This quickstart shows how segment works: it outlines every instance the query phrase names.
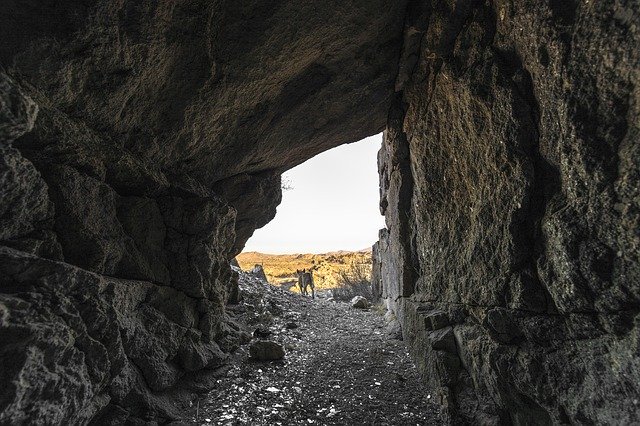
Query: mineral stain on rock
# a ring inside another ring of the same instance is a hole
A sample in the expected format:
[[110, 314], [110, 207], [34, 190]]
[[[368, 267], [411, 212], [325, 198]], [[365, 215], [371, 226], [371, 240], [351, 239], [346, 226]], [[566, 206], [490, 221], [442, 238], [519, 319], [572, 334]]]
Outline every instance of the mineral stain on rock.
[[[390, 311], [395, 335], [402, 337], [445, 422], [481, 424], [634, 424], [640, 422], [640, 350], [638, 337], [640, 305], [640, 98], [640, 10], [636, 0], [570, 1], [349, 0], [314, 2], [103, 1], [99, 2], [6, 1], [0, 7], [0, 379], [0, 424], [115, 424], [171, 421], [184, 418], [196, 393], [209, 391], [223, 375], [233, 352], [252, 339], [231, 314], [242, 307], [237, 274], [228, 266], [254, 231], [273, 218], [281, 197], [280, 173], [326, 150], [385, 130], [379, 157], [381, 209], [387, 221], [373, 250], [374, 292]], [[372, 315], [376, 313], [351, 310], [345, 315]], [[264, 321], [281, 313], [264, 311]]]

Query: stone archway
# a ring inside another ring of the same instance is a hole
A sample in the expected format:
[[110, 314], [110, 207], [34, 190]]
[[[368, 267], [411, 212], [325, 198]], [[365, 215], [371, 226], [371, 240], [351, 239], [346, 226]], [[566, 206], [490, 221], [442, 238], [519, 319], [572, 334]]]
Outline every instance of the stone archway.
[[126, 2], [116, 3], [7, 2], [0, 14], [2, 189], [0, 268], [0, 330], [4, 383], [0, 421], [13, 422], [44, 418], [53, 423], [85, 422], [102, 412], [111, 423], [144, 416], [170, 420], [175, 414], [175, 395], [196, 371], [202, 373], [224, 362], [225, 352], [238, 345], [238, 331], [224, 317], [224, 306], [234, 282], [227, 263], [256, 228], [271, 220], [279, 200], [279, 173], [326, 149], [387, 129], [381, 164], [383, 198], [389, 227], [384, 260], [390, 271], [385, 284], [402, 320], [415, 359], [435, 388], [451, 419], [475, 422], [526, 423], [532, 416], [545, 422], [638, 422], [637, 316], [639, 295], [638, 220], [638, 11], [627, 1], [558, 7], [557, 2], [354, 1], [326, 2]]
[[253, 232], [272, 218], [280, 198], [280, 173], [325, 150], [378, 132], [385, 126], [402, 40], [403, 2], [215, 2], [192, 0], [185, 2], [98, 2], [88, 7], [81, 2], [8, 2], [0, 14], [0, 60], [2, 64], [2, 140], [14, 147], [3, 149], [2, 180], [2, 255], [1, 266], [3, 379], [10, 385], [3, 394], [0, 421], [15, 423], [28, 419], [54, 423], [83, 423], [99, 414], [101, 422], [123, 422], [130, 418], [172, 419], [178, 416], [179, 391], [197, 371], [200, 376], [224, 362], [225, 353], [238, 345], [242, 335], [224, 315], [224, 303], [234, 295], [234, 279], [228, 264]]

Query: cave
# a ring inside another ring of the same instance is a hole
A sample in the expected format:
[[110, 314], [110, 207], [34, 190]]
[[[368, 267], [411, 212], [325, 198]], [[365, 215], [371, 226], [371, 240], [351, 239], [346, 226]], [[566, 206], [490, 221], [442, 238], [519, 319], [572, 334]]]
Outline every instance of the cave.
[[238, 297], [237, 278], [228, 265], [254, 231], [272, 220], [281, 198], [280, 174], [319, 153], [384, 131], [379, 157], [380, 205], [387, 223], [374, 247], [374, 283], [386, 305], [399, 319], [414, 362], [432, 389], [445, 421], [455, 424], [632, 424], [640, 422], [640, 72], [640, 8], [635, 0], [584, 2], [552, 0], [351, 0], [312, 2], [280, 1], [130, 0], [106, 1], [5, 0], [0, 8], [0, 373], [0, 424], [115, 424], [166, 423], [181, 417], [175, 406], [192, 390], [207, 387], [207, 375], [241, 344], [240, 332], [224, 311]]

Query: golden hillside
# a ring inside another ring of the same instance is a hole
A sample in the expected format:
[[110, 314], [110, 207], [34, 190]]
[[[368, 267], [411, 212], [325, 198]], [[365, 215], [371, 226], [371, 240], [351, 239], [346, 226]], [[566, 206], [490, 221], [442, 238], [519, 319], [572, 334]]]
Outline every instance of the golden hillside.
[[355, 264], [367, 265], [369, 272], [371, 263], [371, 249], [355, 252], [341, 251], [322, 254], [287, 254], [281, 255], [265, 254], [257, 252], [246, 252], [239, 254], [236, 258], [242, 270], [250, 270], [257, 264], [262, 265], [269, 282], [274, 285], [283, 285], [298, 281], [295, 275], [296, 269], [313, 269], [316, 289], [329, 289], [337, 287], [339, 273], [350, 269]]

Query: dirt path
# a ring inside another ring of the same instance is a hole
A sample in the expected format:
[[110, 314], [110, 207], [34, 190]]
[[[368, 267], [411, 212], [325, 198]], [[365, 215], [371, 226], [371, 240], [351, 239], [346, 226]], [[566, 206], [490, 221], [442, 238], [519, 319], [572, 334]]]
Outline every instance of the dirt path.
[[[247, 323], [271, 331], [269, 339], [282, 343], [286, 350], [286, 358], [281, 361], [267, 363], [254, 362], [249, 359], [247, 346], [240, 349], [233, 357], [232, 367], [226, 377], [219, 380], [216, 389], [200, 400], [193, 421], [200, 424], [237, 425], [241, 424], [262, 425], [424, 425], [441, 424], [437, 415], [437, 407], [431, 403], [428, 390], [424, 388], [402, 342], [387, 338], [383, 316], [375, 310], [365, 311], [350, 308], [348, 304], [311, 299], [270, 287], [264, 292], [253, 282], [244, 303], [236, 308], [238, 318]], [[295, 322], [298, 328], [288, 329], [291, 325]], [[243, 289], [247, 293], [246, 281]]]

